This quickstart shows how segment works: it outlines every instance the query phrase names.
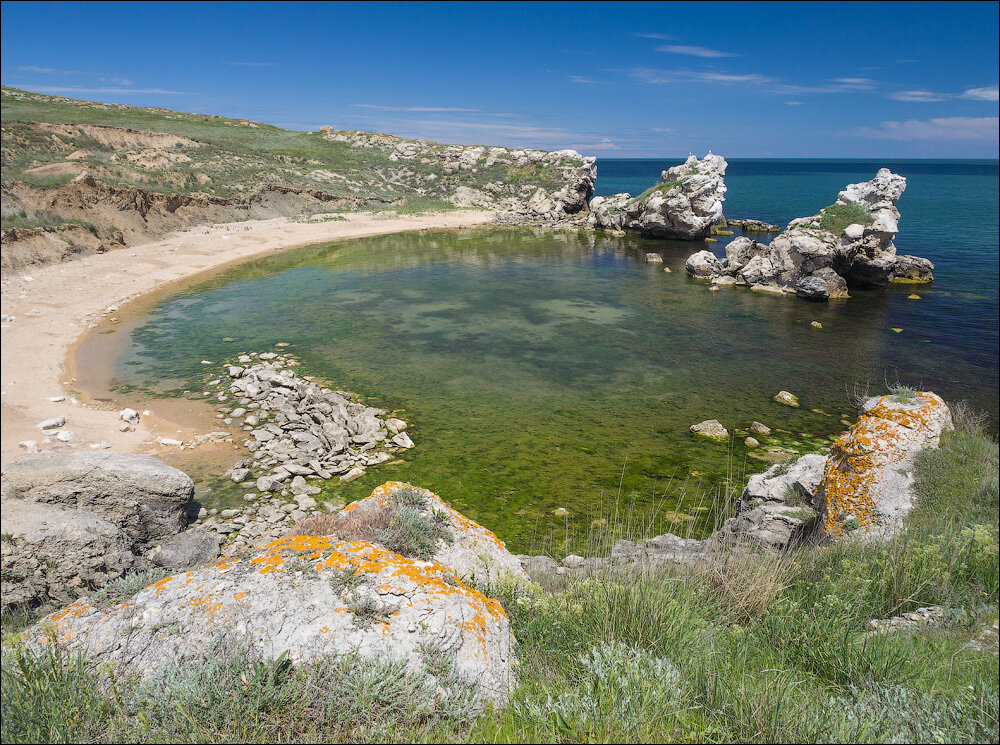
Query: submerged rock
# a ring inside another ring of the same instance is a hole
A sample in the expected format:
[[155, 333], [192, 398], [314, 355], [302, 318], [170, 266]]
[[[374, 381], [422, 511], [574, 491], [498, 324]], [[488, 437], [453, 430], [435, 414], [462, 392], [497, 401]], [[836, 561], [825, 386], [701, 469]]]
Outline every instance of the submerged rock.
[[938, 446], [942, 432], [952, 428], [951, 414], [943, 399], [930, 392], [903, 393], [868, 399], [856, 424], [833, 443], [821, 486], [817, 495], [824, 509], [824, 528], [830, 536], [839, 537], [856, 531], [860, 534], [881, 537], [892, 536], [913, 506], [913, 466], [917, 453], [924, 448]]
[[784, 405], [798, 408], [800, 404], [797, 396], [787, 391], [782, 390], [772, 398], [773, 400]]
[[727, 440], [729, 436], [729, 432], [721, 423], [716, 420], [707, 420], [691, 426], [690, 430], [694, 435], [718, 441], [723, 441]]
[[710, 153], [700, 160], [693, 154], [682, 164], [663, 171], [660, 183], [635, 198], [628, 194], [618, 194], [608, 197], [596, 197], [591, 200], [588, 227], [604, 230], [631, 232], [646, 235], [693, 240], [709, 237], [712, 226], [724, 222], [723, 206], [726, 190], [724, 179], [727, 163], [722, 157]]

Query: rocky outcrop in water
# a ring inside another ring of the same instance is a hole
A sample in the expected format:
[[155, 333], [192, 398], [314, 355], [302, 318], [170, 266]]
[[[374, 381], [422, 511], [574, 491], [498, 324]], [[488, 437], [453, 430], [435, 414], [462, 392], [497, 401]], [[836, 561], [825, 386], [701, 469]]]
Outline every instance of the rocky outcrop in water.
[[194, 488], [192, 480], [180, 471], [148, 456], [106, 453], [61, 453], [36, 456], [5, 466], [2, 473], [3, 570], [2, 591], [4, 610], [21, 606], [34, 607], [51, 599], [66, 602], [127, 572], [147, 568], [146, 552], [161, 542], [173, 537], [185, 528]]
[[847, 297], [849, 287], [883, 287], [892, 282], [930, 282], [934, 265], [924, 258], [897, 255], [893, 240], [897, 233], [900, 214], [895, 206], [906, 187], [906, 179], [883, 168], [871, 181], [848, 185], [838, 196], [837, 202], [814, 216], [795, 219], [768, 245], [742, 235], [727, 245], [725, 258], [713, 261], [700, 252], [688, 259], [688, 271], [691, 276], [710, 279], [719, 284], [733, 283], [758, 289], [793, 294], [805, 299], [818, 300]]
[[670, 168], [662, 173], [660, 183], [635, 198], [625, 193], [591, 199], [587, 227], [609, 231], [618, 231], [685, 240], [696, 240], [709, 236], [712, 226], [724, 223], [723, 206], [726, 190], [724, 179], [727, 162], [721, 157], [710, 153], [700, 160], [692, 154], [684, 164]]
[[349, 393], [328, 389], [311, 380], [300, 378], [290, 367], [296, 362], [275, 352], [258, 355], [242, 355], [236, 364], [227, 366], [229, 379], [228, 393], [221, 393], [217, 400], [228, 401], [230, 395], [236, 398], [236, 407], [222, 406], [228, 422], [241, 423], [250, 436], [243, 444], [253, 456], [235, 464], [228, 474], [236, 484], [256, 480], [256, 489], [261, 492], [279, 492], [289, 487], [293, 494], [306, 495], [320, 491], [306, 483], [305, 478], [329, 479], [338, 474], [344, 483], [362, 476], [367, 468], [391, 459], [393, 453], [415, 446], [407, 432], [407, 422], [388, 416], [384, 410], [352, 401]]

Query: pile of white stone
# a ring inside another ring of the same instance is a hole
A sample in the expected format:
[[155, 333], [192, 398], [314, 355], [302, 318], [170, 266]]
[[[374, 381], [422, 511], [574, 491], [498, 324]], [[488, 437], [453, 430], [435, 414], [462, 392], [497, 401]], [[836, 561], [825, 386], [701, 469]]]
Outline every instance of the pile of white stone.
[[[290, 490], [293, 495], [308, 495], [320, 491], [306, 482], [307, 478], [328, 480], [339, 474], [342, 483], [361, 477], [367, 468], [390, 460], [395, 452], [415, 446], [406, 431], [408, 423], [387, 415], [384, 410], [353, 401], [351, 394], [324, 387], [308, 377], [301, 377], [289, 368], [298, 363], [286, 355], [265, 353], [239, 356], [237, 364], [228, 365], [228, 392], [219, 392], [218, 401], [235, 399], [236, 407], [219, 407], [227, 424], [239, 425], [250, 434], [243, 444], [250, 452], [250, 457], [237, 463], [228, 474], [236, 484], [255, 478], [257, 491], [267, 493]], [[219, 386], [226, 386], [226, 381], [211, 381]]]

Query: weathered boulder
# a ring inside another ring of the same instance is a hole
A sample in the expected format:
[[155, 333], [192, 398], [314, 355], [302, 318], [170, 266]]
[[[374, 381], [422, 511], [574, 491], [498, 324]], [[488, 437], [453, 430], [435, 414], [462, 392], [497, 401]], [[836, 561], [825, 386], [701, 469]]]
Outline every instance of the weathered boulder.
[[820, 511], [815, 503], [815, 494], [823, 475], [827, 457], [813, 454], [803, 456], [790, 464], [776, 464], [763, 473], [751, 476], [737, 503], [737, 515], [726, 520], [722, 527], [712, 537], [713, 542], [725, 544], [754, 543], [771, 549], [782, 550], [795, 546], [818, 526]]
[[131, 454], [82, 452], [44, 454], [4, 466], [0, 480], [3, 500], [20, 500], [87, 510], [120, 527], [132, 541], [142, 543], [169, 537], [186, 528], [188, 506], [194, 494], [194, 483], [186, 474], [152, 457]]
[[688, 274], [697, 278], [709, 278], [719, 273], [719, 261], [715, 255], [710, 251], [706, 250], [702, 250], [688, 257], [685, 264], [685, 268]]
[[714, 264], [702, 257], [695, 262], [699, 276], [716, 279], [726, 276], [735, 278], [736, 282], [756, 289], [791, 294], [810, 300], [823, 300], [848, 296], [848, 286], [884, 287], [891, 282], [928, 282], [932, 280], [933, 264], [927, 260], [909, 256], [897, 256], [893, 240], [898, 231], [900, 215], [895, 205], [906, 187], [906, 179], [883, 168], [870, 181], [849, 185], [839, 193], [836, 203], [811, 216], [796, 219], [768, 245], [758, 243], [744, 236], [734, 239], [726, 248], [727, 258]]
[[213, 562], [219, 556], [220, 544], [220, 536], [213, 534], [201, 529], [191, 529], [176, 535], [164, 541], [160, 545], [149, 552], [148, 557], [153, 564], [169, 569], [187, 569]]
[[2, 606], [4, 612], [21, 607], [36, 607], [50, 600], [63, 604], [70, 602], [91, 589], [100, 587], [130, 570], [146, 568], [148, 564], [134, 553], [134, 543], [121, 527], [92, 511], [42, 503], [17, 500], [4, 500], [0, 505], [4, 536], [0, 549], [2, 556]]
[[928, 283], [933, 281], [934, 264], [929, 259], [908, 255], [897, 255], [892, 279], [893, 283]]
[[925, 448], [938, 446], [942, 432], [952, 428], [951, 414], [944, 400], [930, 392], [903, 393], [872, 398], [864, 404], [857, 422], [833, 443], [817, 497], [823, 509], [824, 528], [830, 536], [839, 537], [856, 531], [864, 535], [887, 537], [894, 533], [913, 506], [913, 466], [917, 453]]
[[802, 298], [812, 300], [827, 300], [833, 298], [849, 298], [847, 282], [831, 268], [827, 267], [816, 271], [800, 279], [794, 286], [796, 295]]
[[375, 488], [369, 497], [347, 505], [344, 509], [344, 514], [356, 514], [375, 513], [385, 509], [397, 491], [407, 489], [422, 496], [426, 509], [430, 510], [436, 521], [451, 534], [452, 541], [438, 541], [431, 559], [449, 567], [466, 581], [481, 586], [491, 586], [497, 583], [518, 583], [528, 581], [528, 577], [517, 558], [507, 550], [506, 545], [492, 532], [458, 512], [431, 491], [400, 482], [392, 481]]
[[723, 206], [726, 190], [724, 179], [727, 162], [721, 157], [710, 153], [700, 160], [692, 154], [685, 163], [662, 172], [660, 183], [635, 198], [627, 194], [619, 194], [605, 198], [591, 200], [588, 227], [604, 230], [623, 231], [655, 236], [693, 240], [708, 237], [712, 226], [724, 222]]
[[721, 423], [716, 420], [707, 420], [690, 426], [690, 430], [694, 435], [718, 441], [723, 441], [727, 440], [729, 436], [729, 432]]
[[274, 541], [250, 560], [223, 560], [209, 567], [165, 578], [140, 591], [126, 603], [102, 609], [83, 599], [41, 620], [22, 636], [27, 645], [46, 645], [50, 640], [72, 652], [80, 652], [96, 663], [116, 663], [120, 669], [147, 677], [171, 664], [196, 663], [213, 650], [219, 640], [244, 646], [257, 656], [274, 659], [285, 653], [293, 663], [331, 655], [347, 654], [406, 661], [412, 669], [434, 671], [427, 656], [440, 653], [452, 656], [455, 670], [481, 689], [484, 696], [502, 705], [515, 684], [513, 640], [506, 615], [500, 603], [465, 585], [450, 568], [438, 562], [411, 560], [368, 542], [345, 542], [322, 537], [296, 536]]

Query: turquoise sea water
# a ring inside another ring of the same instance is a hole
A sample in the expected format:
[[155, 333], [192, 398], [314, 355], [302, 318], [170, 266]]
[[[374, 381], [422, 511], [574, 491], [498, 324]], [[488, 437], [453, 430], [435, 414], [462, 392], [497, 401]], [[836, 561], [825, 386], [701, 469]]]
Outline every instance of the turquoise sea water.
[[[583, 532], [594, 521], [630, 509], [649, 521], [648, 532], [706, 530], [714, 516], [704, 497], [766, 466], [736, 440], [727, 446], [693, 439], [688, 426], [713, 417], [737, 432], [756, 419], [775, 428], [765, 445], [803, 452], [822, 449], [854, 417], [847, 393], [860, 381], [880, 392], [885, 381], [924, 385], [951, 400], [967, 399], [997, 420], [997, 165], [940, 164], [941, 173], [911, 175], [905, 197], [899, 249], [936, 260], [939, 279], [916, 301], [907, 299], [914, 286], [854, 294], [847, 302], [813, 304], [731, 288], [715, 293], [683, 274], [684, 259], [701, 244], [558, 230], [498, 228], [397, 234], [305, 247], [236, 267], [166, 298], [131, 330], [116, 366], [116, 382], [160, 393], [199, 390], [218, 372], [200, 364], [288, 343], [306, 371], [362, 395], [408, 420], [417, 448], [350, 484], [326, 489], [346, 499], [358, 498], [386, 479], [401, 479], [433, 489], [475, 519], [491, 527], [516, 550], [573, 548], [565, 536]], [[873, 176], [878, 164], [815, 164], [737, 161], [730, 168], [727, 214], [783, 222], [831, 203], [844, 184]], [[668, 162], [600, 161], [599, 193], [646, 188]], [[797, 393], [804, 406], [793, 410], [770, 400], [782, 388]], [[647, 251], [660, 251], [671, 274], [641, 260]], [[213, 491], [219, 504], [240, 498], [232, 489]], [[567, 518], [551, 514], [558, 506], [570, 510]], [[937, 203], [937, 219], [925, 214]]]

